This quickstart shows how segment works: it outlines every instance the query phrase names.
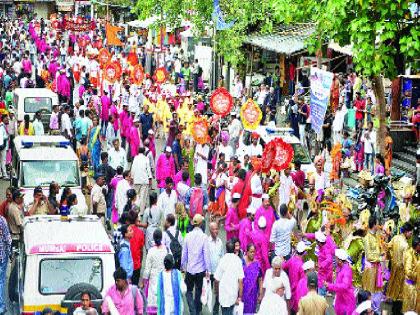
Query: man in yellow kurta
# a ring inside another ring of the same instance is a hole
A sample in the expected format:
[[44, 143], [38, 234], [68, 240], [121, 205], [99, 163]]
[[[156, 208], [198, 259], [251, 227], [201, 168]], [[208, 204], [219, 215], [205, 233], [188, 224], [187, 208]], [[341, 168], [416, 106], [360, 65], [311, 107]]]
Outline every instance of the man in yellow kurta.
[[405, 279], [403, 289], [403, 304], [402, 309], [403, 313], [410, 311], [420, 312], [419, 297], [420, 293], [419, 293], [420, 265], [419, 267], [420, 242], [418, 236], [413, 242], [413, 247], [412, 247], [405, 251], [403, 259], [404, 261], [404, 273]]
[[381, 260], [380, 242], [379, 237], [377, 234], [378, 227], [376, 217], [372, 216], [369, 219], [369, 230], [363, 240], [364, 246], [365, 256], [364, 269], [362, 275], [362, 289], [367, 291], [373, 294], [382, 291], [382, 284], [380, 283], [382, 279], [382, 274], [379, 273], [381, 268], [380, 264]]
[[169, 124], [172, 117], [172, 114], [169, 106], [166, 100], [161, 96], [159, 96], [156, 105], [156, 114], [158, 119], [156, 120], [162, 122], [164, 131], [166, 134], [169, 130]]
[[404, 270], [403, 257], [404, 253], [409, 247], [407, 240], [411, 237], [412, 233], [413, 227], [410, 223], [405, 223], [402, 228], [402, 234], [399, 234], [393, 237], [387, 245], [388, 250], [388, 254], [390, 258], [391, 266], [391, 273], [387, 289], [387, 297], [393, 300], [393, 313], [398, 315], [401, 311], [402, 301], [403, 296], [401, 288], [403, 287], [404, 281]]
[[352, 263], [351, 267], [353, 272], [353, 285], [358, 288], [361, 286], [362, 262], [364, 251], [364, 247], [363, 238], [366, 232], [362, 229], [357, 229], [354, 233], [348, 236], [344, 241], [344, 248], [350, 256]]

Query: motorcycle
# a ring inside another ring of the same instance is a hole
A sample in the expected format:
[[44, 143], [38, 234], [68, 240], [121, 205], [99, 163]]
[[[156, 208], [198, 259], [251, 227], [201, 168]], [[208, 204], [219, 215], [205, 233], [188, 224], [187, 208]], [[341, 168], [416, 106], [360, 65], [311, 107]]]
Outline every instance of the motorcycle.
[[374, 178], [373, 186], [368, 188], [360, 187], [350, 188], [347, 194], [348, 197], [354, 200], [358, 203], [357, 209], [353, 209], [352, 216], [357, 217], [360, 212], [367, 209], [378, 218], [378, 220], [382, 223], [389, 219], [397, 220], [399, 215], [399, 208], [397, 202], [397, 197], [391, 183], [391, 177], [380, 175]]

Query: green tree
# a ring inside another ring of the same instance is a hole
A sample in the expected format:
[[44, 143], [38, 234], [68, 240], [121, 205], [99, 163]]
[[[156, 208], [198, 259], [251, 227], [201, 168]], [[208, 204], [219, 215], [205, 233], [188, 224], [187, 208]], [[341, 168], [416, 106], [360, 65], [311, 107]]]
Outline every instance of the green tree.
[[[274, 24], [285, 23], [313, 22], [316, 27], [316, 31], [308, 43], [313, 53], [324, 43], [333, 40], [341, 45], [353, 44], [353, 60], [358, 73], [368, 77], [372, 80], [377, 99], [379, 111], [380, 131], [378, 138], [380, 142], [381, 153], [384, 151], [383, 143], [385, 128], [386, 107], [382, 77], [393, 79], [399, 74], [403, 74], [406, 67], [411, 66], [414, 70], [419, 70], [420, 50], [420, 27], [418, 18], [413, 18], [409, 10], [409, 6], [412, 0], [254, 0], [220, 0], [220, 5], [227, 21], [235, 20], [235, 24], [231, 29], [217, 32], [216, 39], [216, 46], [219, 54], [223, 56], [225, 60], [233, 65], [244, 62], [245, 57], [241, 48], [244, 40], [251, 32], [270, 33]], [[141, 18], [163, 14], [168, 23], [175, 25], [185, 18], [190, 19], [200, 32], [210, 25], [213, 4], [213, 0], [138, 0], [136, 10]]]
[[273, 6], [278, 8], [275, 14], [278, 20], [283, 20], [284, 22], [297, 21], [313, 22], [316, 26], [316, 31], [312, 39], [313, 48], [326, 41], [333, 40], [341, 45], [353, 45], [353, 59], [357, 72], [371, 79], [377, 99], [379, 111], [380, 129], [378, 140], [381, 152], [384, 152], [384, 136], [386, 128], [386, 104], [384, 94], [384, 89], [382, 77], [393, 79], [404, 72], [406, 67], [410, 66], [415, 70], [419, 71], [420, 47], [420, 27], [418, 18], [413, 18], [409, 10], [411, 0], [271, 0]]

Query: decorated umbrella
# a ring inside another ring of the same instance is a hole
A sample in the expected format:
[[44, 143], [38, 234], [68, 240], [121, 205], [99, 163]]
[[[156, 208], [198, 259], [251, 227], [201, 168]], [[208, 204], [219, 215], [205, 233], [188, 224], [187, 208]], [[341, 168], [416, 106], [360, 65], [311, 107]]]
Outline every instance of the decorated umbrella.
[[110, 63], [106, 64], [103, 70], [103, 74], [105, 79], [111, 83], [114, 83], [118, 77], [117, 73], [118, 71], [116, 64], [117, 63]]
[[224, 88], [222, 87], [218, 87], [212, 94], [210, 100], [210, 106], [214, 114], [224, 117], [228, 114], [229, 114], [232, 109], [234, 103], [233, 102], [233, 98], [229, 92]]
[[166, 82], [167, 78], [167, 74], [168, 76], [166, 69], [163, 67], [162, 67], [155, 70], [155, 73], [153, 77], [156, 82], [156, 83], [161, 84], [165, 82]]
[[118, 79], [121, 77], [122, 73], [123, 72], [122, 67], [119, 61], [114, 61], [113, 63], [116, 69], [116, 75]]
[[209, 129], [208, 123], [206, 119], [202, 117], [196, 119], [193, 123], [192, 128], [192, 134], [193, 138], [196, 142], [200, 144], [204, 144], [208, 142], [209, 138], [208, 131], [208, 127]]
[[109, 63], [111, 59], [111, 55], [109, 51], [105, 48], [101, 48], [98, 55], [99, 62], [102, 67]]
[[263, 153], [263, 170], [267, 171], [270, 169], [275, 169], [276, 171], [280, 171], [285, 169], [289, 166], [293, 159], [294, 153], [293, 147], [288, 143], [287, 143], [281, 138], [275, 138], [268, 143], [265, 147]]
[[131, 78], [133, 83], [138, 85], [142, 84], [142, 83], [144, 79], [144, 72], [143, 68], [141, 64], [138, 64], [132, 69], [131, 74]]
[[255, 130], [259, 125], [262, 118], [262, 112], [260, 108], [255, 102], [253, 99], [249, 98], [241, 107], [240, 112], [240, 116], [245, 129], [251, 130]]

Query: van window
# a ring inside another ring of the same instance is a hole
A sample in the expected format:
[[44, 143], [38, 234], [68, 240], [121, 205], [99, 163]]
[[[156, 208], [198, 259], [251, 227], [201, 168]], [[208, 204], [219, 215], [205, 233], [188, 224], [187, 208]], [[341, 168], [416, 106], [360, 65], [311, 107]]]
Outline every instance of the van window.
[[24, 112], [27, 113], [34, 113], [40, 110], [41, 110], [47, 113], [51, 113], [52, 111], [52, 99], [49, 97], [25, 97], [24, 102]]
[[39, 291], [42, 295], [65, 294], [70, 287], [78, 283], [87, 283], [92, 285], [102, 292], [103, 284], [103, 271], [102, 260], [96, 257], [79, 258], [51, 258], [40, 260]]
[[79, 171], [77, 161], [73, 160], [68, 161], [62, 160], [47, 161], [43, 160], [43, 161], [22, 161], [21, 186], [24, 187], [28, 187], [45, 186], [49, 185], [53, 180], [62, 186], [66, 186], [73, 187], [80, 186]]

